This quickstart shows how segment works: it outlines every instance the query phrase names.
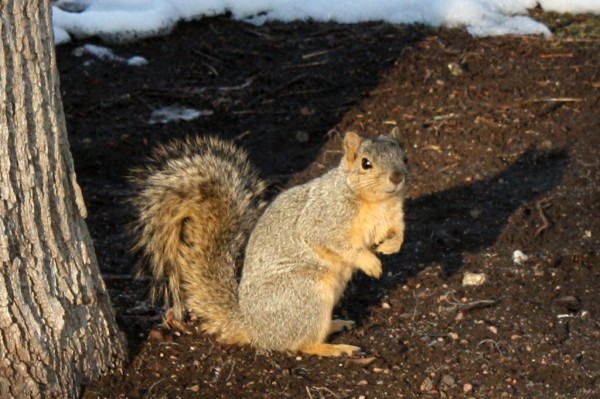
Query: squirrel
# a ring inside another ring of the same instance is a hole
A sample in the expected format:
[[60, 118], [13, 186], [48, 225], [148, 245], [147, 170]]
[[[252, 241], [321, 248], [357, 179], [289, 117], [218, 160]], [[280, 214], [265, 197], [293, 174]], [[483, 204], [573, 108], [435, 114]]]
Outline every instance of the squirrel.
[[[246, 152], [229, 141], [208, 137], [190, 138], [159, 147], [148, 165], [134, 171], [132, 180], [138, 191], [132, 202], [139, 215], [133, 226], [138, 238], [133, 248], [141, 250], [152, 276], [152, 299], [162, 295], [175, 320], [182, 321], [187, 309], [201, 318], [203, 330], [225, 343], [251, 346], [257, 349], [296, 352], [325, 356], [353, 355], [361, 351], [358, 346], [326, 343], [328, 335], [354, 327], [354, 321], [332, 319], [332, 311], [356, 269], [376, 278], [382, 275], [382, 265], [375, 253], [392, 254], [400, 250], [404, 237], [404, 218], [403, 207], [408, 175], [405, 153], [399, 142], [397, 127], [390, 135], [369, 139], [352, 132], [346, 133], [343, 141], [344, 153], [339, 165], [318, 178], [283, 191], [268, 206], [265, 199], [267, 186], [250, 163]], [[238, 267], [241, 263], [241, 276], [238, 283]]]

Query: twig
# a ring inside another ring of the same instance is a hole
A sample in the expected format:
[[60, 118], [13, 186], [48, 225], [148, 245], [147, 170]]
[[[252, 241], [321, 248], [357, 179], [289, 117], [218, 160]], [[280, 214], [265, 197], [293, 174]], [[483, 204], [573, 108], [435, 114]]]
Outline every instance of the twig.
[[212, 61], [222, 64], [223, 64], [223, 61], [218, 58], [201, 51], [197, 49], [191, 49], [190, 51], [194, 54], [199, 55], [203, 57], [207, 58]]
[[208, 63], [204, 61], [201, 61], [201, 63], [205, 66], [216, 76], [220, 76], [217, 69]]
[[235, 360], [232, 360], [231, 368], [229, 373], [226, 379], [225, 378], [225, 382], [228, 382], [230, 380], [233, 373], [235, 364]]
[[452, 306], [449, 310], [453, 310], [461, 307], [462, 310], [469, 311], [474, 309], [490, 307], [498, 303], [498, 300], [493, 299], [470, 301], [472, 302], [462, 302], [457, 300], [454, 296], [452, 292], [450, 292], [444, 295], [446, 302]]
[[530, 103], [551, 102], [581, 102], [585, 100], [581, 98], [562, 97], [558, 97], [556, 98], [542, 98], [529, 100], [524, 102], [525, 104]]
[[550, 226], [550, 222], [544, 212], [544, 209], [551, 205], [548, 201], [550, 201], [547, 199], [542, 199], [536, 203], [536, 209], [538, 210], [541, 221], [542, 219], [542, 224], [536, 231], [534, 236], [536, 237], [539, 235]]
[[266, 94], [259, 96], [249, 103], [248, 106], [251, 106], [258, 103], [264, 99], [267, 95], [273, 95], [286, 88], [305, 78], [307, 75], [306, 73], [302, 73], [298, 75], [276, 87], [271, 90]]
[[504, 355], [497, 342], [491, 339], [486, 339], [481, 341], [477, 344], [476, 349], [478, 350], [480, 345], [486, 343], [492, 343], [495, 349], [502, 355]]
[[553, 40], [565, 42], [582, 43], [596, 43], [600, 42], [600, 39], [582, 38], [559, 38], [557, 39], [553, 39]]
[[442, 173], [446, 171], [455, 167], [460, 164], [460, 162], [456, 162], [451, 164], [445, 166], [445, 167], [440, 168], [437, 173]]
[[310, 53], [302, 55], [302, 59], [305, 60], [327, 54], [331, 52], [331, 50], [319, 50], [321, 51], [317, 51]]
[[545, 59], [558, 58], [573, 58], [575, 54], [571, 53], [552, 53], [550, 54], [541, 54], [540, 53], [539, 58]]
[[234, 141], [238, 142], [240, 141], [251, 134], [251, 131], [249, 130], [247, 130], [237, 135], [234, 139]]
[[273, 36], [263, 32], [253, 29], [247, 27], [247, 28], [244, 29], [244, 31], [255, 36], [265, 39], [273, 41], [277, 40], [277, 38]]
[[412, 319], [413, 321], [416, 320], [417, 314], [417, 308], [419, 304], [418, 299], [417, 301], [417, 296], [414, 290], [413, 291], [413, 296], [415, 300], [415, 305], [413, 309], [413, 314]]
[[159, 380], [152, 384], [149, 388], [146, 394], [149, 398], [151, 392], [153, 388], [164, 380], [165, 379], [159, 379]]
[[328, 64], [330, 60], [326, 59], [325, 60], [305, 63], [296, 64], [284, 66], [284, 69], [303, 68], [319, 66]]

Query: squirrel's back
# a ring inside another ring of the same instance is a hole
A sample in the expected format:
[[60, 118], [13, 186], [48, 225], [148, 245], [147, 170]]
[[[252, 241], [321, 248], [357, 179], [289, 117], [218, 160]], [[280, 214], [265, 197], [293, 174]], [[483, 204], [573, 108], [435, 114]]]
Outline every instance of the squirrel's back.
[[225, 335], [241, 328], [237, 315], [238, 299], [236, 272], [247, 238], [266, 204], [263, 200], [265, 184], [249, 161], [246, 152], [229, 142], [210, 137], [197, 137], [173, 142], [156, 148], [147, 166], [133, 171], [132, 181], [138, 190], [132, 202], [139, 215], [133, 226], [137, 240], [135, 246], [144, 256], [146, 263], [139, 271], [152, 273], [151, 295], [154, 300], [161, 296], [167, 305], [172, 306], [175, 318], [181, 320], [187, 307], [205, 320], [204, 329], [216, 334], [226, 341], [241, 341]]

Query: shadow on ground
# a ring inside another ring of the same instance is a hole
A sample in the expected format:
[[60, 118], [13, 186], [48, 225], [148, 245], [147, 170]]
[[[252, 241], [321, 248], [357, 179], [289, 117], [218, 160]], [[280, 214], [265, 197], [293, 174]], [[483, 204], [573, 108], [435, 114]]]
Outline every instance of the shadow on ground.
[[[405, 207], [406, 223], [405, 243], [400, 254], [386, 257], [384, 264], [384, 277], [380, 283], [374, 285], [371, 279], [361, 275], [348, 290], [347, 299], [351, 304], [362, 303], [362, 307], [352, 309], [352, 315], [357, 314], [357, 321], [369, 317], [369, 308], [380, 303], [383, 296], [400, 284], [404, 284], [421, 271], [432, 266], [440, 266], [444, 278], [450, 277], [462, 268], [466, 254], [487, 251], [504, 233], [510, 218], [521, 206], [552, 191], [561, 181], [570, 157], [566, 150], [548, 151], [529, 149], [505, 170], [481, 180], [408, 200]], [[365, 294], [366, 291], [377, 291], [373, 295]]]

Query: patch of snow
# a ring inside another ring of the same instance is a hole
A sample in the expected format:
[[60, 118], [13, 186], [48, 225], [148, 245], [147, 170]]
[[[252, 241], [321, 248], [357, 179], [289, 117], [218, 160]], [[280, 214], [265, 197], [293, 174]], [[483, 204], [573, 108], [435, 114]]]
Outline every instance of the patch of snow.
[[189, 121], [197, 118], [201, 116], [209, 116], [213, 114], [213, 111], [207, 110], [202, 110], [202, 111], [191, 108], [176, 106], [168, 106], [163, 108], [153, 111], [148, 122], [150, 124], [164, 124], [177, 121]]
[[539, 34], [550, 37], [550, 31], [546, 26], [527, 16], [529, 10], [539, 5], [547, 11], [600, 14], [600, 0], [377, 0], [304, 0], [300, 2], [294, 0], [73, 0], [58, 0], [53, 3], [53, 18], [56, 44], [63, 43], [69, 40], [69, 35], [78, 38], [98, 36], [109, 42], [121, 42], [170, 33], [180, 20], [190, 20], [229, 12], [236, 19], [257, 24], [273, 21], [309, 20], [354, 23], [369, 21], [382, 21], [401, 24], [421, 23], [433, 26], [464, 27], [473, 35], [479, 36], [513, 34]]
[[112, 61], [127, 64], [131, 66], [143, 66], [149, 63], [144, 57], [138, 56], [127, 58], [115, 55], [112, 49], [102, 46], [95, 45], [91, 44], [87, 44], [77, 48], [73, 51], [74, 55], [78, 56], [82, 56], [84, 54], [88, 54], [92, 55], [101, 60], [108, 61]]

